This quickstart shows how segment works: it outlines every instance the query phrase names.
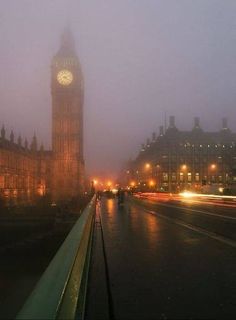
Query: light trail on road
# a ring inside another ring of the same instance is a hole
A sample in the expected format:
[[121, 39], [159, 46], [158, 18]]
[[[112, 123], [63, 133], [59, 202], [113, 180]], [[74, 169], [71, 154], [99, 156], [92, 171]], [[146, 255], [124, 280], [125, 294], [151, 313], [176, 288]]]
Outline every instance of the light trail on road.
[[[223, 196], [202, 194], [198, 194], [189, 192], [185, 192], [185, 193], [176, 194], [168, 193], [140, 193], [134, 194], [135, 197], [140, 198], [158, 201], [159, 202], [168, 202], [173, 201], [181, 203], [192, 204], [196, 203], [197, 204], [215, 206], [230, 208], [235, 208], [236, 210], [236, 197], [232, 196]], [[229, 203], [225, 203], [225, 201], [231, 202]]]
[[145, 210], [149, 210], [169, 219], [180, 222], [185, 225], [193, 227], [205, 232], [214, 237], [219, 237], [220, 240], [225, 239], [231, 243], [231, 241], [236, 241], [236, 212], [235, 208], [222, 206], [209, 205], [204, 202], [197, 203], [193, 202], [187, 202], [177, 201], [176, 199], [182, 197], [179, 195], [174, 195], [175, 200], [167, 194], [138, 194], [133, 197], [135, 203], [137, 203], [142, 206]]

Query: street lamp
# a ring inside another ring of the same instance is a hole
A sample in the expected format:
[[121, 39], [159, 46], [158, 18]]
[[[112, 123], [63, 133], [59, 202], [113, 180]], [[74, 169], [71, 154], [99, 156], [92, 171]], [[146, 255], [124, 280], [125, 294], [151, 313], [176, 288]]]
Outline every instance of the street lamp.
[[158, 163], [156, 166], [156, 171], [157, 183], [157, 187], [160, 191], [161, 187], [161, 182], [160, 173], [161, 167]]
[[150, 188], [153, 188], [155, 185], [155, 181], [154, 180], [150, 180], [149, 183]]
[[214, 183], [215, 181], [215, 175], [214, 174], [217, 167], [216, 164], [214, 164], [214, 163], [210, 165], [210, 170], [212, 171], [211, 178], [211, 182]]
[[187, 166], [188, 165], [184, 164], [181, 166], [181, 170], [184, 172], [179, 173], [181, 174], [182, 173], [183, 177], [184, 190], [185, 188], [186, 190], [186, 174]]
[[210, 170], [215, 170], [216, 168], [216, 164], [211, 164], [210, 168], [212, 169]]
[[145, 169], [147, 169], [147, 170], [151, 168], [151, 167], [150, 163], [146, 163], [145, 165]]

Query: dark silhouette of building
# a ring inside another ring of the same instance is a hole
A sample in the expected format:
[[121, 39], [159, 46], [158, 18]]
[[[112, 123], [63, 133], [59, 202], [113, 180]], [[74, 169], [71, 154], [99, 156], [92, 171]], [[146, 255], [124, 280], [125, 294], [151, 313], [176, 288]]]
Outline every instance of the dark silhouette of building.
[[143, 144], [141, 149], [136, 159], [130, 162], [126, 171], [126, 181], [129, 185], [138, 189], [149, 190], [158, 190], [174, 192], [180, 191], [185, 189], [199, 191], [209, 185], [225, 186], [236, 182], [236, 134], [231, 132], [228, 127], [226, 118], [223, 119], [221, 131], [215, 132], [206, 132], [201, 129], [199, 117], [194, 118], [194, 124], [191, 131], [180, 131], [175, 124], [175, 119], [172, 115], [169, 120], [169, 125], [166, 131], [162, 125], [160, 131], [158, 138], [154, 133], [152, 139], [148, 139], [146, 144]]
[[35, 134], [29, 147], [27, 139], [23, 146], [21, 136], [19, 136], [16, 143], [13, 131], [7, 139], [6, 137], [6, 129], [2, 127], [0, 138], [0, 198], [9, 203], [31, 203], [40, 197], [47, 195], [51, 195], [53, 201], [66, 201], [79, 196], [84, 190], [84, 169], [83, 146], [83, 78], [79, 60], [76, 54], [74, 42], [73, 38], [69, 29], [66, 29], [63, 34], [59, 51], [52, 60], [51, 71], [52, 116], [52, 150], [45, 151], [43, 147], [38, 148], [37, 139]]

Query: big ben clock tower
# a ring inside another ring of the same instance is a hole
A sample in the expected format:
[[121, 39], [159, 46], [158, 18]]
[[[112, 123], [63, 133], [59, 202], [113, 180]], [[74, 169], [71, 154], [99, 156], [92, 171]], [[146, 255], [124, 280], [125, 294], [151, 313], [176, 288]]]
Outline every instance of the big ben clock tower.
[[52, 196], [54, 201], [69, 200], [78, 196], [83, 191], [84, 185], [84, 169], [83, 146], [83, 77], [79, 60], [76, 54], [74, 41], [71, 32], [67, 28], [62, 36], [60, 49], [54, 57], [52, 61], [51, 70], [51, 83], [52, 105], [52, 149], [53, 153], [52, 176]]

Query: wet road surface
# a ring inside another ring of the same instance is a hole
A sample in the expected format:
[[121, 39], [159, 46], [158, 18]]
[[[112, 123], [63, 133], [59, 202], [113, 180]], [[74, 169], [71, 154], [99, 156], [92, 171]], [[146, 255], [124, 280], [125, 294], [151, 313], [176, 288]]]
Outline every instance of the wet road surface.
[[[235, 270], [236, 260], [235, 242], [232, 236], [236, 226], [233, 221], [227, 223], [229, 233], [223, 228], [223, 237], [229, 238], [232, 242], [225, 242], [210, 236], [213, 231], [219, 232], [222, 221], [213, 216], [214, 220], [208, 220], [212, 218], [209, 214], [207, 220], [200, 214], [185, 214], [183, 209], [179, 209], [161, 206], [149, 207], [135, 201], [126, 201], [124, 208], [118, 209], [116, 199], [105, 199], [101, 201], [97, 216], [87, 302], [87, 319], [210, 319], [234, 318], [236, 314], [236, 274]], [[185, 218], [193, 225], [198, 225], [195, 230], [177, 222]], [[199, 232], [199, 227], [209, 230], [210, 234]], [[168, 216], [166, 220], [163, 215]]]

